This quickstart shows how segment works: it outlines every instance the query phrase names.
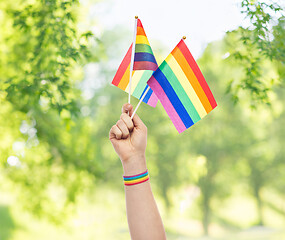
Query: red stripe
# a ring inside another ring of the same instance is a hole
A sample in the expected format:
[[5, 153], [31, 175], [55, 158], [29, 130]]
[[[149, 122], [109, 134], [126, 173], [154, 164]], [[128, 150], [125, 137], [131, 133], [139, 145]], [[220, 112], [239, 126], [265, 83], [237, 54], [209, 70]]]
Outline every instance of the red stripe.
[[117, 71], [112, 82], [113, 85], [118, 86], [118, 85], [120, 82], [123, 76], [131, 61], [132, 45], [132, 43], [130, 47], [127, 52]]
[[141, 19], [137, 19], [137, 27], [142, 27], [143, 28], [142, 24], [140, 20]]
[[142, 181], [137, 183], [133, 183], [129, 184], [125, 183], [126, 186], [129, 186], [139, 184], [145, 182], [149, 180], [149, 176], [148, 178]]
[[136, 61], [138, 62], [134, 62], [133, 69], [134, 70], [150, 70], [155, 71], [158, 67], [159, 66], [155, 63], [146, 61]]
[[180, 50], [184, 56], [194, 73], [198, 80], [210, 103], [213, 109], [217, 106], [217, 104], [213, 95], [202, 73], [192, 55], [185, 43], [183, 39], [181, 39], [177, 46]]

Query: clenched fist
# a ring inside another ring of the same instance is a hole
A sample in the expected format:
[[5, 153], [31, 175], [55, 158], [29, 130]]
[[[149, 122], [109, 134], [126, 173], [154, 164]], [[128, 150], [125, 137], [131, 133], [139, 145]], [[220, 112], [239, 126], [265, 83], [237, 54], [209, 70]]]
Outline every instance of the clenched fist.
[[133, 114], [133, 109], [132, 105], [128, 104], [124, 104], [122, 108], [122, 113], [120, 117], [116, 124], [111, 127], [109, 134], [109, 138], [116, 152], [120, 158], [122, 162], [124, 169], [125, 173], [130, 173], [135, 172], [146, 169], [145, 157], [145, 153], [147, 142], [147, 128], [139, 117], [135, 114], [132, 120], [130, 116]]

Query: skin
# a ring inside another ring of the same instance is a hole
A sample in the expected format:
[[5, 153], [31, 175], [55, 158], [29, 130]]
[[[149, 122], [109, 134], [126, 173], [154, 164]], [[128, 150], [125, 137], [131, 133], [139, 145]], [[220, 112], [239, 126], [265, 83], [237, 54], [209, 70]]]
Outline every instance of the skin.
[[[145, 155], [145, 152], [147, 144], [147, 128], [139, 117], [135, 114], [132, 121], [130, 117], [133, 112], [133, 107], [129, 104], [124, 104], [122, 108], [122, 114], [116, 124], [112, 126], [109, 134], [109, 138], [116, 152], [120, 158], [122, 163], [124, 174], [126, 176], [134, 175], [146, 171], [147, 167]], [[162, 240], [166, 239], [166, 235], [160, 215], [151, 189], [150, 180], [136, 185], [129, 186], [125, 186], [126, 206], [128, 222], [131, 238], [133, 240]]]

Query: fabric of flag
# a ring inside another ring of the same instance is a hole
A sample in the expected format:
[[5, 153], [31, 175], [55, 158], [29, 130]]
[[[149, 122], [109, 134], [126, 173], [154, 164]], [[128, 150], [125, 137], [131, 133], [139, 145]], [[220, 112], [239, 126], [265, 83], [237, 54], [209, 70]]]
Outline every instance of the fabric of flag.
[[182, 39], [154, 73], [147, 83], [157, 96], [161, 102], [163, 106], [179, 133], [182, 132], [197, 122], [205, 116], [217, 106], [217, 104], [209, 87], [203, 75], [183, 39]]
[[[131, 95], [139, 99], [142, 97], [147, 88], [147, 82], [158, 67], [157, 63], [150, 45], [141, 22], [140, 19], [137, 19], [137, 26], [135, 48], [134, 62], [133, 67], [131, 87]], [[132, 44], [120, 65], [112, 82], [112, 84], [129, 93], [129, 85], [130, 67], [132, 51]], [[158, 99], [154, 92], [150, 89], [142, 101], [153, 107], [155, 107], [158, 101]]]

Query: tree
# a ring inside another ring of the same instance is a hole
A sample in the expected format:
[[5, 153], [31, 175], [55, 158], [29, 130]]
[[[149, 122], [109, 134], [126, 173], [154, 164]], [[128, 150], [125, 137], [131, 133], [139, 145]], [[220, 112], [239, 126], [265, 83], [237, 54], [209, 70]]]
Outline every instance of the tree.
[[[96, 164], [82, 159], [94, 157], [94, 150], [91, 154], [89, 149], [82, 149], [79, 140], [84, 141], [85, 137], [89, 138], [88, 131], [79, 133], [79, 129], [84, 128], [87, 120], [83, 119], [80, 111], [81, 91], [75, 87], [78, 80], [78, 65], [84, 63], [90, 55], [88, 47], [89, 38], [93, 35], [89, 32], [80, 32], [77, 27], [77, 18], [79, 1], [73, 0], [38, 0], [33, 2], [21, 1], [10, 2], [6, 1], [0, 3], [3, 15], [1, 22], [0, 51], [1, 55], [0, 62], [0, 85], [1, 115], [5, 128], [2, 141], [7, 143], [1, 151], [1, 172], [22, 189], [26, 194], [21, 195], [22, 203], [36, 213], [50, 217], [54, 220], [58, 220], [59, 212], [52, 214], [49, 189], [57, 184], [62, 185], [66, 192], [66, 198], [62, 203], [62, 208], [69, 207], [68, 203], [75, 201], [76, 193], [80, 191], [80, 184], [87, 177], [82, 175], [82, 171], [90, 173], [91, 176], [96, 177], [100, 175], [100, 171]], [[74, 121], [78, 121], [76, 127], [72, 128]], [[73, 147], [76, 143], [81, 149]], [[78, 133], [80, 137], [75, 138]]]
[[234, 62], [243, 67], [243, 76], [239, 78], [233, 78], [229, 83], [229, 87], [228, 92], [230, 92], [235, 103], [244, 93], [251, 97], [249, 105], [254, 108], [261, 103], [270, 104], [271, 100], [269, 96], [271, 91], [275, 91], [273, 87], [284, 83], [284, 75], [279, 75], [274, 78], [264, 78], [264, 71], [262, 67], [266, 61], [272, 61], [275, 65], [284, 66], [285, 58], [285, 43], [284, 36], [285, 32], [284, 27], [284, 8], [276, 2], [266, 3], [269, 1], [259, 1], [243, 0], [241, 3], [242, 12], [246, 18], [250, 20], [250, 25], [246, 27], [241, 26], [237, 29], [226, 34], [236, 36], [236, 40], [229, 43], [231, 47], [229, 53]]

